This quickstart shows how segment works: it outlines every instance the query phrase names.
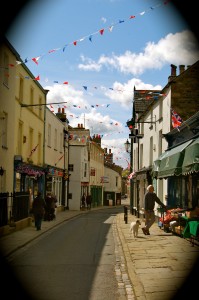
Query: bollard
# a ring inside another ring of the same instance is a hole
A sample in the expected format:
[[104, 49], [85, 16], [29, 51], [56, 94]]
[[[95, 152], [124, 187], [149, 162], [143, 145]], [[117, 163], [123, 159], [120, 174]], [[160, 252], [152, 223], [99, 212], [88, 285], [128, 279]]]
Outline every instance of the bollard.
[[124, 219], [126, 225], [128, 222], [128, 210], [127, 206], [124, 206]]

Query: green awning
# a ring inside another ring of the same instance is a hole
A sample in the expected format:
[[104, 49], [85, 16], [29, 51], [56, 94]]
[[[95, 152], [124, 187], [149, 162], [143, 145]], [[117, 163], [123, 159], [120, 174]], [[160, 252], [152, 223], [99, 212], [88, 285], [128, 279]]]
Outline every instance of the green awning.
[[192, 142], [185, 150], [184, 158], [182, 166], [182, 174], [185, 175], [190, 173], [197, 172], [199, 171], [199, 138], [198, 138]]
[[160, 163], [158, 174], [157, 178], [165, 178], [170, 176], [174, 176], [174, 175], [178, 176], [182, 174], [182, 162], [183, 164], [185, 150], [188, 145], [190, 145], [193, 140], [191, 140], [189, 141], [184, 143], [172, 149], [165, 152], [165, 154], [161, 160]]
[[157, 159], [153, 162], [152, 171], [152, 177], [157, 178], [158, 176], [159, 169], [161, 161], [161, 160], [165, 155], [167, 153], [163, 153], [157, 158], [159, 159]]

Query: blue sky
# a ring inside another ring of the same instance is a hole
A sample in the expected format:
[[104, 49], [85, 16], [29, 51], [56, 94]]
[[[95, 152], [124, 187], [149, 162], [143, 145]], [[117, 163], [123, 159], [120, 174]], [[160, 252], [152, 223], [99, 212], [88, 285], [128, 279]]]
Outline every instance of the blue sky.
[[[112, 150], [115, 164], [126, 168], [129, 157], [125, 151], [124, 144], [129, 134], [129, 130], [126, 126], [126, 121], [131, 118], [134, 85], [137, 89], [162, 89], [167, 83], [171, 64], [178, 65], [182, 64], [186, 66], [195, 63], [199, 58], [199, 51], [197, 41], [185, 21], [174, 7], [171, 1], [165, 5], [165, 1], [153, 0], [75, 0], [71, 1], [63, 0], [36, 0], [30, 2], [11, 25], [6, 36], [14, 47], [35, 77], [40, 76], [40, 85], [49, 90], [47, 99], [48, 103], [68, 102], [64, 104], [53, 104], [50, 108], [57, 112], [57, 107], [64, 107], [71, 126], [76, 127], [78, 123], [85, 124], [85, 127], [90, 129], [91, 135], [99, 133], [102, 137], [102, 146]], [[35, 57], [37, 64], [33, 61]]]

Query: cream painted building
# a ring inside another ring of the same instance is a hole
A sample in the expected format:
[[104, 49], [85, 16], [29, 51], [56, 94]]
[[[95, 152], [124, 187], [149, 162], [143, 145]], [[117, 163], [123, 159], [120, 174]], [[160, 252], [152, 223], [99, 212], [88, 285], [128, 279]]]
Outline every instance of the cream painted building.
[[104, 205], [120, 205], [121, 203], [122, 183], [122, 168], [118, 166], [105, 164], [104, 171], [104, 189], [103, 187], [104, 193]]
[[0, 54], [1, 72], [0, 99], [1, 103], [0, 108], [1, 136], [0, 159], [0, 165], [5, 171], [1, 179], [1, 191], [15, 192], [31, 190], [35, 195], [38, 189], [42, 189], [42, 183], [44, 175], [43, 162], [44, 164], [44, 132], [45, 110], [46, 96], [48, 91], [44, 90], [37, 80], [21, 60], [19, 55], [6, 39], [3, 45], [1, 43]]
[[98, 135], [94, 136], [90, 139], [90, 168], [90, 192], [92, 196], [92, 205], [95, 206], [99, 206], [103, 205], [104, 185], [104, 151], [101, 147], [101, 139]]
[[47, 171], [46, 174], [46, 192], [52, 192], [56, 197], [58, 201], [57, 204], [58, 208], [67, 208], [67, 188], [68, 182], [64, 175], [68, 173], [68, 122], [64, 108], [58, 108], [57, 114], [52, 112], [51, 113], [50, 109], [46, 108], [45, 133], [45, 159], [44, 159]]

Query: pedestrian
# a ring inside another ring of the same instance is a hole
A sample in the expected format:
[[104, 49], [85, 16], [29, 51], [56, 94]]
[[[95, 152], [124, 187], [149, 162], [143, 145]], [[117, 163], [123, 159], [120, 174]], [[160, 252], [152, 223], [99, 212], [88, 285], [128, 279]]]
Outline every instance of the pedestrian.
[[90, 210], [91, 208], [92, 198], [90, 194], [89, 193], [86, 197], [86, 201], [87, 209]]
[[81, 208], [83, 208], [83, 210], [86, 206], [86, 197], [85, 192], [82, 196], [81, 201]]
[[53, 192], [52, 194], [52, 197], [54, 201], [54, 219], [56, 219], [57, 207], [57, 203], [58, 201], [56, 196]]
[[36, 230], [41, 230], [41, 226], [44, 215], [45, 209], [45, 201], [42, 196], [41, 193], [42, 192], [38, 192], [36, 197], [34, 199], [32, 205], [32, 212], [34, 216], [34, 218]]
[[55, 219], [55, 201], [56, 201], [52, 194], [50, 193], [52, 192], [48, 192], [45, 199], [46, 204], [45, 211], [45, 220], [50, 221], [54, 219]]
[[166, 207], [157, 196], [154, 192], [154, 188], [152, 184], [147, 187], [147, 191], [144, 196], [144, 207], [145, 221], [145, 225], [142, 229], [142, 230], [145, 235], [150, 235], [149, 229], [153, 224], [155, 221], [155, 216], [154, 212], [155, 202], [157, 203], [166, 210]]

